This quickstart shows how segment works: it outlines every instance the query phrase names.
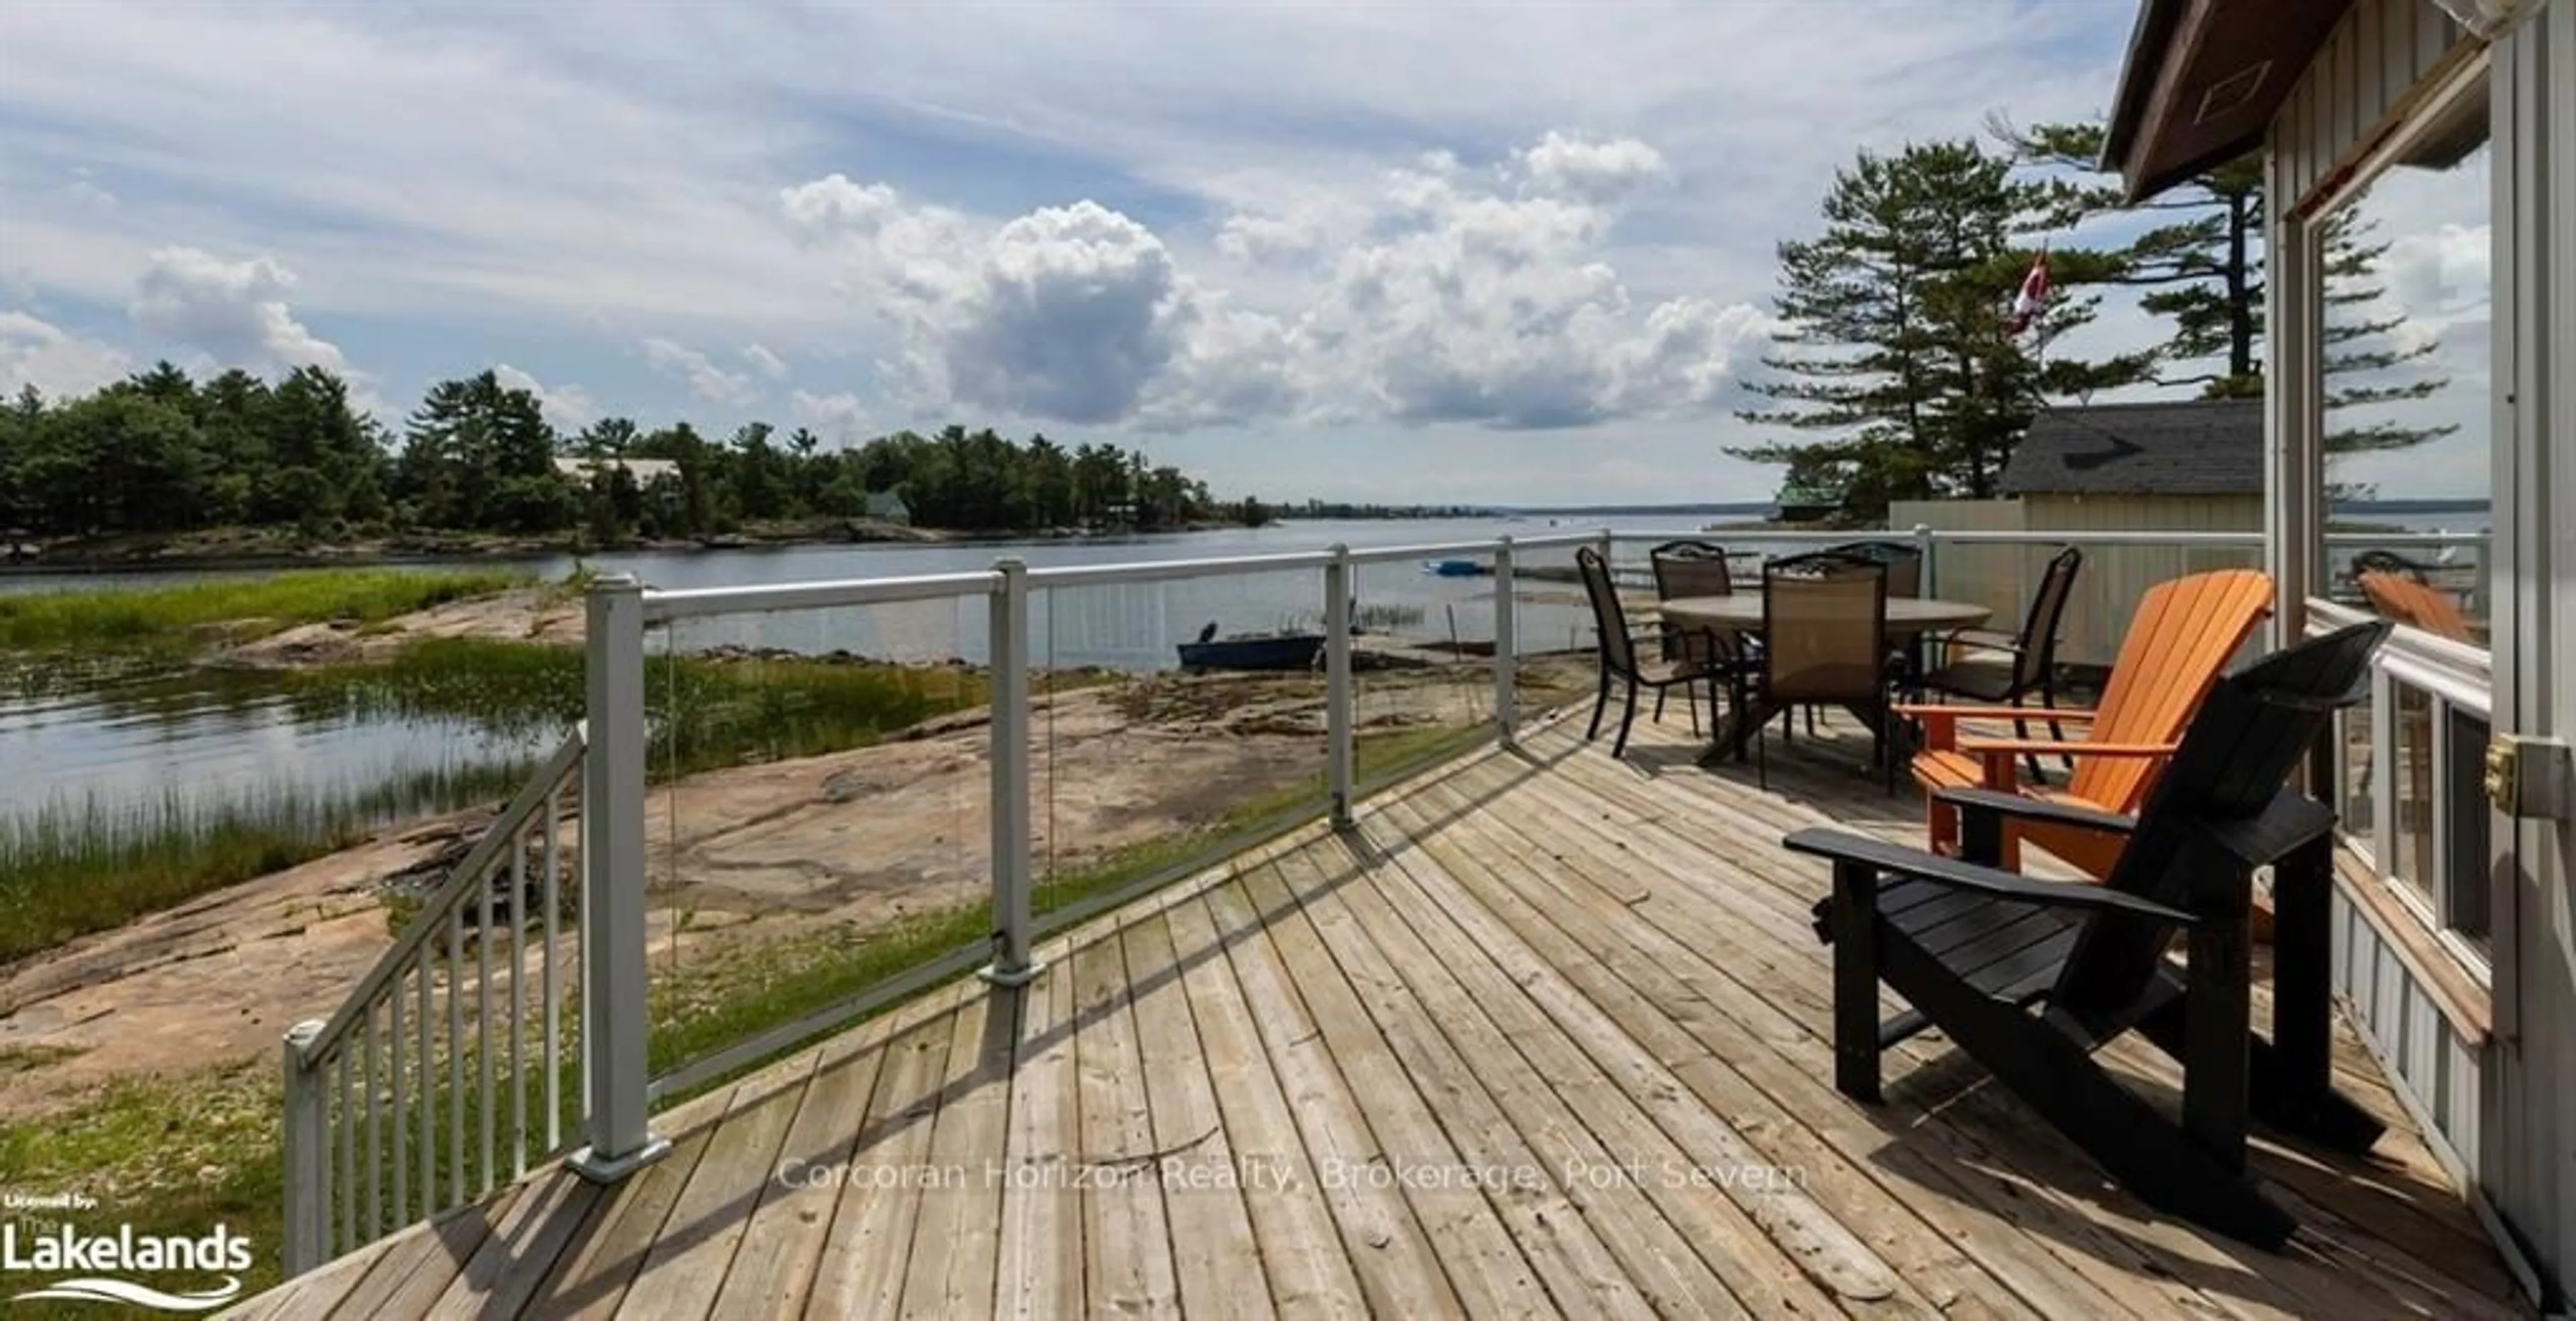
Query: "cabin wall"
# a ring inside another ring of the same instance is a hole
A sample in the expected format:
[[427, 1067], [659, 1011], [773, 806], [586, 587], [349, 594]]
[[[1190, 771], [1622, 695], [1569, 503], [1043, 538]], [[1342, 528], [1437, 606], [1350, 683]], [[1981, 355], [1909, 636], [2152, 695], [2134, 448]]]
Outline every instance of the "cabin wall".
[[2428, 0], [2358, 0], [2286, 100], [2273, 128], [2275, 195], [2305, 200], [2361, 155], [2437, 71], [2463, 49], [2461, 29]]
[[[2541, 13], [2497, 44], [2492, 75], [2495, 137], [2494, 319], [2497, 369], [2495, 488], [2498, 495], [2497, 728], [2576, 741], [2576, 518], [2576, 415], [2576, 277], [2576, 0], [2550, 0]], [[2496, 829], [2496, 900], [2511, 924], [2498, 955], [2499, 1023], [2511, 1028], [2494, 1054], [2491, 1158], [2484, 1167], [2492, 1196], [2563, 1291], [2576, 1291], [2576, 822], [2531, 820]]]
[[[1898, 502], [1890, 507], [1889, 527], [1925, 526], [1938, 530], [2065, 532], [2220, 531], [2257, 534], [2263, 526], [2261, 495], [2194, 496], [2032, 494], [2015, 500]], [[2214, 568], [2261, 566], [2260, 547], [2202, 549], [2091, 543], [2076, 539], [2085, 557], [2061, 627], [2061, 658], [2071, 662], [2107, 663], [2115, 656], [2140, 596], [2157, 582]], [[2017, 628], [2055, 547], [1943, 546], [1937, 551], [1931, 595], [1983, 604], [1994, 611], [1992, 627]]]
[[2487, 1067], [2485, 1043], [2468, 1040], [2454, 1027], [2386, 935], [2338, 888], [2332, 912], [2334, 984], [2357, 1030], [2412, 1108], [2428, 1145], [2448, 1171], [2465, 1185], [2483, 1165], [2484, 1073]]
[[[2576, 0], [2547, 0], [2543, 10], [2492, 46], [2494, 371], [2494, 728], [2576, 740], [2576, 522], [2550, 512], [2576, 506], [2576, 400], [2576, 291]], [[2576, 1279], [2576, 827], [2564, 821], [2498, 822], [2493, 826], [2495, 1035], [2479, 1049], [2461, 1043], [2369, 916], [2337, 900], [2337, 975], [2349, 1012], [2420, 1116], [2507, 1227], [2504, 1232], [2563, 1303]], [[2312, 396], [2317, 287], [2299, 263], [2313, 243], [2296, 219], [2334, 193], [2424, 95], [2479, 48], [2429, 0], [2359, 0], [2297, 83], [2271, 129], [2266, 183], [2273, 197], [2298, 199], [2269, 218], [2268, 246], [2275, 255], [2267, 366], [2274, 389], [2267, 426], [2272, 486], [2266, 524], [2289, 615], [2316, 555], [2319, 416]]]

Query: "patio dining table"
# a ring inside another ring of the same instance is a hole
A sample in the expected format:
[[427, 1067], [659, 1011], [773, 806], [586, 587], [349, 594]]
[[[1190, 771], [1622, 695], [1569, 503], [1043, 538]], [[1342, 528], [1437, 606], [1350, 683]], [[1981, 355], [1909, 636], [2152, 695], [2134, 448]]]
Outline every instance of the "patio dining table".
[[[1723, 596], [1677, 597], [1658, 604], [1661, 620], [1682, 629], [1700, 629], [1760, 638], [1768, 636], [1763, 597], [1758, 591]], [[1966, 602], [1914, 597], [1887, 598], [1887, 634], [1892, 645], [1911, 649], [1923, 633], [1979, 626], [1991, 617], [1991, 607]], [[1752, 712], [1731, 708], [1713, 730], [1713, 743], [1702, 762], [1716, 761], [1735, 745], [1739, 733], [1776, 715], [1779, 708], [1757, 694]], [[1874, 724], [1875, 711], [1853, 706], [1852, 713], [1865, 724]]]

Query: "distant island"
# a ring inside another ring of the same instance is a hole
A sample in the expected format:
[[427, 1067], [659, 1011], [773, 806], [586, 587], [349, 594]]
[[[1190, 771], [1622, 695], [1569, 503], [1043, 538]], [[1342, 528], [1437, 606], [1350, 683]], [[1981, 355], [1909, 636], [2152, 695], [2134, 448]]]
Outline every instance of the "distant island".
[[320, 368], [299, 368], [275, 383], [236, 369], [200, 381], [168, 362], [87, 395], [48, 399], [30, 387], [0, 408], [0, 560], [33, 564], [322, 555], [339, 558], [696, 544], [1149, 532], [1271, 521], [1260, 500], [1216, 500], [1203, 480], [1111, 444], [1061, 445], [1040, 434], [1021, 442], [955, 425], [928, 436], [904, 430], [847, 448], [826, 448], [815, 434], [752, 421], [718, 442], [683, 421], [648, 431], [627, 418], [604, 418], [572, 433], [556, 429], [535, 393], [503, 384], [492, 371], [435, 384], [395, 436], [352, 401], [346, 381]]

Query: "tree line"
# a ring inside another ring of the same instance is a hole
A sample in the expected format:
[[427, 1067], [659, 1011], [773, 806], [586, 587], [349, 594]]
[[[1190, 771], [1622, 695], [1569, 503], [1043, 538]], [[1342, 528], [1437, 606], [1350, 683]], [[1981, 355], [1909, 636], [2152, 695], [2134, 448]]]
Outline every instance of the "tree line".
[[29, 386], [0, 408], [0, 536], [70, 538], [288, 526], [311, 538], [370, 532], [477, 532], [522, 535], [576, 534], [594, 543], [717, 535], [756, 525], [889, 514], [892, 495], [915, 526], [1009, 533], [1085, 526], [1157, 531], [1210, 522], [1266, 522], [1270, 513], [1258, 500], [1216, 501], [1204, 481], [1113, 444], [1062, 445], [1039, 434], [1019, 443], [988, 429], [893, 433], [854, 447], [827, 449], [812, 431], [752, 422], [719, 441], [682, 422], [651, 430], [614, 416], [569, 433], [553, 427], [534, 393], [503, 384], [492, 371], [436, 383], [395, 434], [353, 403], [346, 381], [320, 368], [300, 367], [274, 382], [234, 369], [201, 380], [166, 362], [86, 395], [49, 400]]
[[[1992, 497], [2013, 447], [2041, 409], [2127, 387], [2158, 385], [2211, 398], [2260, 397], [2264, 288], [2262, 171], [2253, 157], [2215, 165], [2157, 199], [2132, 207], [2097, 170], [2104, 130], [2099, 122], [2018, 127], [1997, 118], [1986, 141], [1971, 138], [1910, 144], [1890, 155], [1864, 150], [1836, 174], [1822, 201], [1822, 226], [1814, 236], [1780, 243], [1775, 348], [1746, 388], [1770, 403], [1738, 413], [1744, 421], [1797, 433], [1797, 439], [1728, 449], [1738, 457], [1787, 467], [1787, 485], [1838, 493], [1847, 513], [1877, 519], [1892, 500]], [[2402, 368], [2438, 347], [2390, 337], [2399, 319], [2377, 312], [2376, 263], [2386, 248], [2347, 214], [2326, 233], [2325, 407], [2332, 412], [2428, 396], [2447, 382]], [[2136, 352], [2085, 359], [2063, 351], [2061, 337], [2096, 318], [2104, 288], [2140, 289], [2139, 309], [2171, 326], [2162, 342]], [[2045, 238], [2120, 212], [2148, 221], [2128, 241], [2101, 247], [2055, 240], [2046, 245], [2052, 297], [2035, 325], [2017, 331], [2004, 313]], [[2329, 426], [2328, 454], [2411, 447], [2451, 430], [2380, 420]]]

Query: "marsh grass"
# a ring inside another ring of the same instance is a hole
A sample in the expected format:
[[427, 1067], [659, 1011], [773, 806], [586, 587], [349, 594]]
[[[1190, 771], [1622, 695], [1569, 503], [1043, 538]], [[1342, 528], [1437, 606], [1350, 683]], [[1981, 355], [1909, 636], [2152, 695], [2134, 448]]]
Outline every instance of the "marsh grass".
[[330, 792], [282, 783], [228, 799], [191, 798], [174, 789], [159, 798], [135, 802], [90, 797], [0, 818], [0, 965], [217, 889], [307, 861], [362, 841], [372, 830], [409, 818], [440, 813], [507, 796], [534, 771], [532, 760], [513, 758], [405, 772], [355, 791]]
[[215, 577], [164, 586], [33, 592], [0, 596], [0, 649], [132, 650], [195, 645], [220, 625], [237, 641], [308, 623], [339, 621], [368, 626], [435, 605], [535, 584], [535, 576], [521, 570], [310, 569], [264, 575]]

